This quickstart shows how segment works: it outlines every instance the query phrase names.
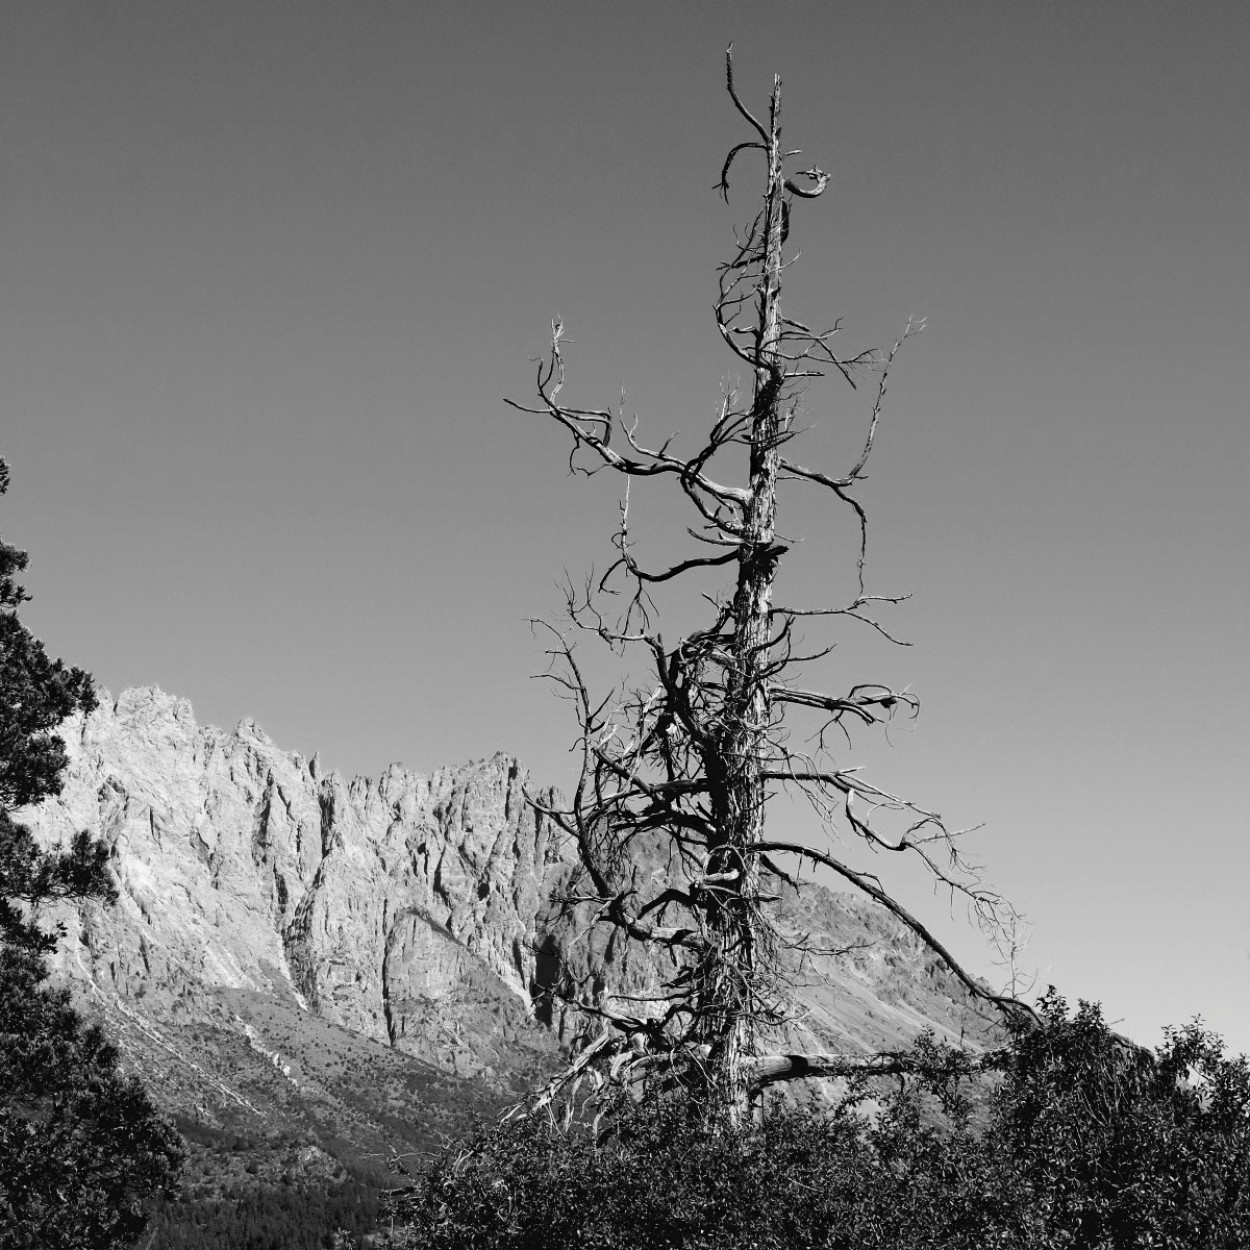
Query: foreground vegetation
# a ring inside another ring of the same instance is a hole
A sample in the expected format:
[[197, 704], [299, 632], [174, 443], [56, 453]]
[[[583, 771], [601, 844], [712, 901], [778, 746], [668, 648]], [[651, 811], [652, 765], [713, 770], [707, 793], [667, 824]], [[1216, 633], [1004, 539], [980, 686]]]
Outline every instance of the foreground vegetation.
[[859, 1084], [832, 1116], [778, 1110], [760, 1128], [708, 1130], [687, 1100], [660, 1096], [616, 1104], [609, 1133], [558, 1129], [544, 1116], [483, 1128], [469, 1146], [445, 1151], [402, 1202], [407, 1246], [444, 1250], [625, 1250], [667, 1247], [837, 1248], [841, 1250], [941, 1250], [1175, 1247], [1216, 1250], [1250, 1245], [1250, 1070], [1244, 1057], [1228, 1058], [1218, 1040], [1195, 1025], [1172, 1033], [1154, 1055], [1131, 1046], [1107, 1028], [1096, 1005], [1083, 1004], [1073, 1013], [1053, 991], [1041, 1004], [1042, 1028], [1018, 1028], [991, 1085], [965, 1075], [958, 1055], [923, 1041], [911, 1056], [926, 1075], [899, 1078], [887, 1093]]

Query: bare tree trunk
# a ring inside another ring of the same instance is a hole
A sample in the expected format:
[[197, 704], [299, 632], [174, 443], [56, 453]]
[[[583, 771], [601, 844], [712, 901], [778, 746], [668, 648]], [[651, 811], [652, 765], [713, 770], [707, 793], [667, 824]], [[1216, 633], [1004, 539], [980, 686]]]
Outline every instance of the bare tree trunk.
[[785, 192], [778, 123], [780, 82], [777, 78], [770, 104], [769, 176], [762, 227], [763, 253], [757, 303], [758, 320], [749, 447], [749, 483], [736, 591], [732, 607], [733, 639], [726, 681], [725, 724], [716, 746], [711, 805], [719, 841], [710, 848], [709, 875], [727, 880], [708, 891], [710, 947], [699, 1012], [710, 1048], [708, 1071], [712, 1107], [737, 1127], [747, 1119], [750, 1099], [747, 1060], [753, 1052], [753, 1022], [758, 1018], [759, 866], [752, 849], [764, 836], [765, 782], [763, 776], [772, 711], [764, 669], [770, 642], [772, 593], [779, 553], [774, 545], [779, 441], [786, 423], [782, 411], [784, 372], [778, 356], [782, 259], [781, 248]]

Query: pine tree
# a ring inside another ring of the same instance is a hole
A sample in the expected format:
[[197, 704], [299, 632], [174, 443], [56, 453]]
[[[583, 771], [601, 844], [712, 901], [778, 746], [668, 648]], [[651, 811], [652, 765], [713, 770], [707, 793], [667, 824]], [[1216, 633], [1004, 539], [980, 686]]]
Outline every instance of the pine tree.
[[[107, 868], [107, 849], [80, 833], [69, 848], [54, 853], [40, 849], [27, 828], [13, 819], [11, 810], [59, 793], [67, 754], [56, 727], [72, 712], [90, 712], [97, 703], [89, 674], [49, 659], [41, 642], [22, 624], [17, 611], [29, 597], [16, 579], [27, 565], [26, 553], [0, 541], [0, 1250], [108, 1250], [133, 1244], [146, 1227], [151, 1198], [172, 1183], [183, 1152], [175, 1131], [160, 1117], [139, 1082], [120, 1073], [117, 1050], [71, 1006], [68, 991], [49, 986], [45, 956], [55, 948], [58, 934], [40, 925], [40, 908], [59, 900], [116, 899]], [[9, 469], [0, 459], [0, 495], [8, 489]]]

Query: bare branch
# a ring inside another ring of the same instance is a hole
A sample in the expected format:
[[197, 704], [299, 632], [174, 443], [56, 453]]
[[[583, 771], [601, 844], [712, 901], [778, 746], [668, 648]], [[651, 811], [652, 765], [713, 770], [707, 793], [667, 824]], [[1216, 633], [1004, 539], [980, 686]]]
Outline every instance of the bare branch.
[[784, 842], [758, 842], [751, 850], [758, 853], [787, 853], [821, 864], [846, 879], [901, 921], [934, 952], [972, 995], [997, 1007], [1009, 1016], [1025, 1016], [1041, 1023], [1033, 1007], [1009, 996], [995, 994], [970, 975], [929, 929], [891, 896], [873, 875], [856, 871], [827, 853], [797, 844]]
[[1003, 1047], [975, 1056], [962, 1054], [957, 1066], [948, 1061], [928, 1065], [913, 1052], [887, 1052], [873, 1055], [826, 1053], [761, 1055], [751, 1060], [751, 1080], [753, 1089], [758, 1090], [779, 1082], [816, 1077], [879, 1076], [926, 1073], [932, 1075], [944, 1075], [953, 1072], [963, 1075], [1001, 1069], [1009, 1059], [1010, 1051]]
[[791, 178], [787, 178], [784, 184], [786, 191], [795, 196], [806, 199], [814, 199], [820, 196], [825, 190], [829, 180], [829, 175], [816, 167], [807, 170], [799, 171], [796, 176], [804, 177], [814, 182], [815, 186], [806, 188], [798, 186]]
[[727, 89], [732, 101], [740, 113], [754, 128], [758, 133], [763, 141], [763, 146], [766, 151], [770, 151], [775, 142], [774, 138], [750, 112], [741, 101], [735, 89], [733, 78], [732, 41], [726, 49], [726, 77]]

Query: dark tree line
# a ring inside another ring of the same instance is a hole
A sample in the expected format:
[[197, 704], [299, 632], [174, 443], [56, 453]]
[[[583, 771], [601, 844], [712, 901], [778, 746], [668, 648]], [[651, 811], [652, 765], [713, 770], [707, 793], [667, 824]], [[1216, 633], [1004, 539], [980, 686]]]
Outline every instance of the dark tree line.
[[185, 1195], [160, 1205], [151, 1226], [152, 1250], [309, 1250], [362, 1244], [362, 1239], [376, 1231], [380, 1217], [378, 1189], [356, 1178], [341, 1183], [233, 1186], [218, 1197]]

